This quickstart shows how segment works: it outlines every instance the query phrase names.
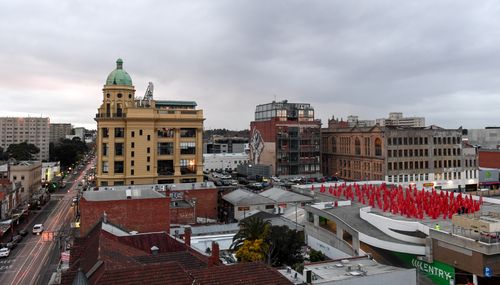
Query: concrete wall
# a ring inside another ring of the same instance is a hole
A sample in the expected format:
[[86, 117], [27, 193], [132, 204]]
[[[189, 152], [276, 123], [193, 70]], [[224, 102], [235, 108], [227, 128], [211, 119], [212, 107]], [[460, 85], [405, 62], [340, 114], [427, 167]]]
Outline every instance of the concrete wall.
[[414, 222], [410, 221], [393, 219], [372, 213], [370, 211], [371, 207], [360, 208], [360, 217], [380, 230], [389, 236], [407, 242], [415, 243], [425, 245], [425, 238], [420, 238], [407, 235], [392, 231], [395, 230], [405, 231], [409, 232], [418, 231], [425, 233], [427, 236], [429, 233], [429, 227], [418, 222]]

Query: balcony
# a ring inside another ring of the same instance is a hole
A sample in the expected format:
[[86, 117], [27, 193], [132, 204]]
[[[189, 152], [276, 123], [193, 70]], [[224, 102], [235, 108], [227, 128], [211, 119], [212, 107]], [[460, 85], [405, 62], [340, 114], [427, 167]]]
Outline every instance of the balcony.
[[97, 113], [95, 117], [95, 120], [104, 119], [122, 119], [126, 117], [126, 113], [114, 113], [110, 114], [102, 113], [103, 114]]

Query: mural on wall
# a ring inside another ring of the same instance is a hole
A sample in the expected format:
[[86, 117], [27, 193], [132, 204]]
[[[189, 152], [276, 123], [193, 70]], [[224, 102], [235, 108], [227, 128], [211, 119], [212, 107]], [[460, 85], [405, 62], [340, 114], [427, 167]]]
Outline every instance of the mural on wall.
[[260, 131], [255, 128], [252, 131], [250, 143], [250, 159], [253, 164], [259, 164], [260, 162], [260, 158], [264, 148], [264, 142], [260, 133]]

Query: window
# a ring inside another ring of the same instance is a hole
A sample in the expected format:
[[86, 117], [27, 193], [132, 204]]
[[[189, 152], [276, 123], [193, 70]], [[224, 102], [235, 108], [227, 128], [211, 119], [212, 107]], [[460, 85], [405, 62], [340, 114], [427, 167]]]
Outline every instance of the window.
[[147, 162], [150, 162], [150, 156], [147, 156]]
[[135, 143], [133, 142], [131, 142], [131, 148], [134, 148], [135, 147]]
[[181, 154], [195, 154], [196, 152], [196, 146], [195, 142], [181, 142], [180, 145], [180, 150]]
[[107, 161], [103, 161], [102, 168], [102, 172], [104, 173], [108, 173], [108, 167], [109, 163]]
[[147, 147], [147, 152], [149, 155], [150, 151], [150, 147]]
[[142, 136], [143, 134], [143, 130], [141, 130], [143, 129], [139, 130], [139, 135]]
[[181, 174], [194, 174], [195, 172], [195, 161], [193, 160], [181, 159], [180, 162], [181, 170]]
[[158, 155], [172, 155], [173, 153], [173, 144], [172, 142], [168, 142], [166, 143], [158, 143]]
[[123, 155], [123, 143], [115, 143], [115, 154], [116, 156], [120, 156]]
[[134, 175], [134, 169], [131, 169], [130, 174], [130, 175]]
[[361, 155], [361, 146], [359, 138], [355, 138], [355, 155]]
[[109, 129], [107, 128], [103, 128], [101, 129], [103, 138], [108, 138], [109, 136]]
[[149, 173], [150, 169], [150, 165], [147, 165], [146, 167], [146, 171], [148, 171]]
[[376, 138], [375, 141], [375, 155], [377, 156], [381, 156], [382, 154], [382, 144], [380, 138]]
[[332, 140], [332, 149], [333, 153], [336, 153], [337, 151], [337, 144], [336, 137], [333, 137]]
[[151, 138], [150, 135], [147, 135], [147, 139], [149, 142]]
[[123, 168], [124, 162], [122, 161], [115, 161], [114, 164], [114, 173], [123, 173]]
[[131, 133], [131, 137], [135, 137], [135, 131], [132, 131]]
[[102, 154], [103, 156], [107, 156], [108, 154], [108, 145], [107, 143], [103, 143], [102, 146]]
[[131, 157], [134, 157], [135, 156], [135, 152], [133, 151], [131, 151]]
[[181, 128], [180, 131], [180, 137], [196, 137], [196, 129], [194, 128]]
[[174, 129], [170, 128], [160, 128], [162, 129], [158, 129], [157, 132], [159, 138], [173, 138], [175, 133], [174, 134]]
[[123, 138], [124, 136], [124, 128], [115, 128], [115, 138]]
[[134, 160], [131, 160], [131, 166], [134, 166]]
[[174, 169], [173, 160], [159, 160], [157, 161], [158, 175], [173, 175], [174, 173]]

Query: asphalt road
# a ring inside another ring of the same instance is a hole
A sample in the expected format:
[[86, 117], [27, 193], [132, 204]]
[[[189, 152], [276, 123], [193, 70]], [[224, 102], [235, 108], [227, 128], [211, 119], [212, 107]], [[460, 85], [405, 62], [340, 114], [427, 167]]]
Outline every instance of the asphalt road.
[[[0, 259], [0, 284], [5, 285], [9, 284], [16, 285], [47, 284], [58, 263], [60, 251], [59, 237], [63, 232], [66, 236], [70, 231], [70, 223], [75, 217], [75, 209], [72, 205], [72, 198], [78, 194], [77, 184], [91, 165], [87, 165], [85, 169], [68, 181], [65, 190], [57, 192], [51, 195], [51, 200], [35, 215], [30, 215], [30, 219], [26, 228], [30, 232], [11, 252], [10, 256], [6, 258]], [[41, 235], [32, 235], [31, 231], [33, 224], [43, 223], [46, 231]]]

